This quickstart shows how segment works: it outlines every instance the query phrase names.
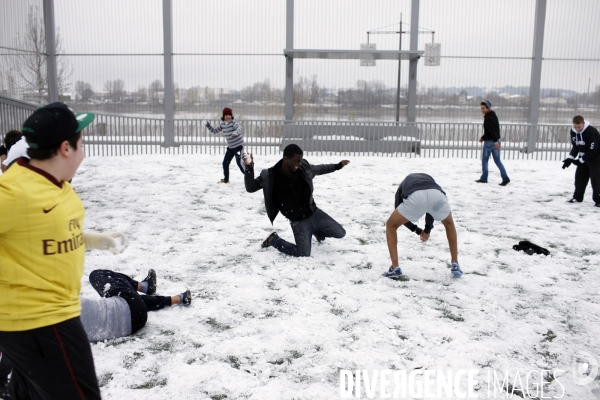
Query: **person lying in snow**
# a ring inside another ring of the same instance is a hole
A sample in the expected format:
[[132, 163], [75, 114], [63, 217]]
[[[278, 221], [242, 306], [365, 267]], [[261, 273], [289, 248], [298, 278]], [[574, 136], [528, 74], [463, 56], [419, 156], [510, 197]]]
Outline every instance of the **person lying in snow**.
[[[81, 320], [90, 342], [94, 342], [131, 335], [144, 327], [147, 321], [147, 312], [160, 310], [165, 307], [180, 304], [187, 306], [191, 305], [192, 298], [189, 290], [173, 296], [155, 296], [156, 290], [156, 274], [154, 270], [150, 269], [146, 278], [139, 282], [121, 273], [103, 269], [92, 271], [89, 276], [89, 282], [102, 298], [93, 299], [84, 297], [81, 298], [82, 309], [81, 314]], [[137, 292], [145, 293], [141, 295]]]

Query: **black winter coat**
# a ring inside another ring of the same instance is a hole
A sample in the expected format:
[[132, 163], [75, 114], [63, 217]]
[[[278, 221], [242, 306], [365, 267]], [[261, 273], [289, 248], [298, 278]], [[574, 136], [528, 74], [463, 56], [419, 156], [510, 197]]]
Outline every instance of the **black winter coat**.
[[[253, 166], [246, 166], [244, 179], [246, 190], [251, 193], [263, 189], [266, 212], [272, 224], [279, 212], [273, 203], [273, 188], [275, 180], [274, 172], [274, 168], [280, 168], [282, 161], [279, 161], [276, 165], [268, 169], [262, 170], [259, 176], [255, 180]], [[302, 177], [310, 187], [310, 197], [309, 202], [311, 210], [315, 212], [317, 208], [312, 195], [314, 189], [312, 180], [317, 175], [331, 173], [341, 168], [341, 164], [333, 164], [311, 165], [303, 158], [301, 167], [299, 169]]]

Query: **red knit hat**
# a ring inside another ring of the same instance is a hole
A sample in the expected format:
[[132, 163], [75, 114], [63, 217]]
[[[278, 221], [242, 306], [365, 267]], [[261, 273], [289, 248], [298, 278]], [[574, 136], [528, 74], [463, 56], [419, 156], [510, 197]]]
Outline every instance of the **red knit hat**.
[[224, 116], [228, 114], [233, 116], [232, 109], [227, 107], [223, 109], [222, 115]]

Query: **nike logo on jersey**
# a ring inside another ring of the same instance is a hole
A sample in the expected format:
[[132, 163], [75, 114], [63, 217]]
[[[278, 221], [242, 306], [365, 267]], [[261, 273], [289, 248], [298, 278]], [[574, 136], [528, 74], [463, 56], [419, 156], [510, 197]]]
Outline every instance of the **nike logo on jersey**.
[[56, 205], [48, 209], [43, 209], [43, 212], [46, 214], [53, 210], [58, 204], [56, 204]]

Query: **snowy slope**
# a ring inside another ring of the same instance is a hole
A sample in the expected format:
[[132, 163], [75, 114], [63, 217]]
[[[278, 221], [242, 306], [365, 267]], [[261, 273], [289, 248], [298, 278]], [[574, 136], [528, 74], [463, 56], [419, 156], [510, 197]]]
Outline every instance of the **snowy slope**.
[[[220, 155], [155, 155], [86, 159], [73, 182], [86, 207], [85, 230], [124, 232], [130, 237], [130, 247], [120, 255], [95, 251], [87, 252], [83, 296], [98, 296], [87, 281], [87, 275], [96, 268], [110, 268], [142, 279], [150, 267], [158, 271], [158, 294], [171, 295], [191, 288], [195, 300], [190, 308], [175, 307], [150, 314], [147, 326], [133, 336], [92, 345], [104, 399], [339, 399], [339, 369], [472, 369], [525, 371], [545, 369], [566, 371], [561, 379], [567, 399], [600, 399], [600, 377], [586, 385], [576, 385], [570, 375], [575, 353], [586, 351], [600, 361], [600, 209], [593, 207], [590, 187], [583, 204], [564, 203], [572, 194], [574, 167], [562, 171], [560, 162], [509, 160], [504, 163], [513, 182], [501, 188], [498, 171], [491, 161], [489, 184], [476, 184], [481, 168], [479, 160], [319, 156], [305, 158], [313, 164], [336, 163], [346, 157], [352, 162], [340, 171], [315, 178], [315, 203], [345, 227], [347, 237], [314, 244], [311, 258], [295, 259], [259, 245], [274, 229], [287, 241], [294, 238], [287, 222], [280, 214], [272, 228], [264, 209], [262, 192], [246, 194], [242, 176], [232, 162], [230, 185], [216, 184], [222, 176]], [[392, 211], [396, 186], [410, 172], [430, 173], [448, 194], [459, 236], [459, 260], [465, 274], [462, 279], [452, 279], [447, 266], [449, 254], [443, 226], [437, 223], [427, 244], [405, 228], [398, 231], [400, 263], [408, 279], [399, 283], [380, 277], [390, 264], [385, 238], [385, 222]], [[550, 256], [524, 254], [511, 249], [520, 240], [529, 240], [552, 251]], [[256, 172], [275, 164], [279, 156], [256, 156]], [[545, 388], [557, 397], [562, 389], [554, 382]]]

